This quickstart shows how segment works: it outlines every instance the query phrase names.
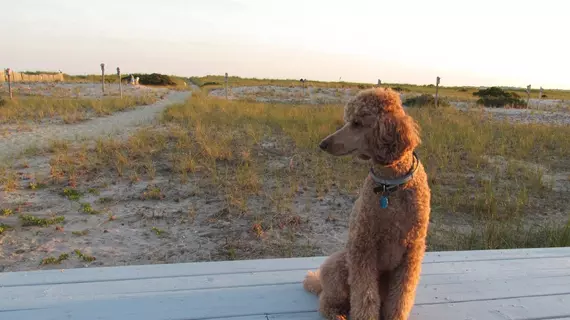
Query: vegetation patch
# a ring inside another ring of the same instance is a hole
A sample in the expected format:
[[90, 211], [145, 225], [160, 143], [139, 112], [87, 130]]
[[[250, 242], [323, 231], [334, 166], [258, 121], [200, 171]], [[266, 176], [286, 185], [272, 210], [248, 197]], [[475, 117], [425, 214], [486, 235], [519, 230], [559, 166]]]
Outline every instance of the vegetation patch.
[[480, 98], [476, 102], [487, 107], [502, 108], [508, 106], [512, 108], [527, 108], [526, 102], [522, 100], [518, 94], [514, 92], [508, 92], [498, 87], [490, 87], [490, 88], [478, 90], [478, 91], [473, 93], [473, 95]]
[[65, 218], [62, 216], [58, 216], [50, 218], [40, 218], [30, 215], [21, 215], [20, 218], [21, 221], [23, 226], [36, 226], [45, 227], [59, 223], [65, 222]]
[[[409, 98], [404, 101], [403, 104], [410, 107], [436, 107], [435, 96], [430, 94], [423, 94], [418, 96]], [[443, 97], [438, 97], [437, 107], [449, 107], [450, 104], [447, 98]]]
[[77, 256], [77, 257], [86, 262], [91, 262], [96, 260], [97, 259], [93, 256], [84, 254], [80, 250], [76, 249], [75, 248], [74, 252]]
[[82, 193], [75, 189], [71, 188], [64, 188], [62, 193], [66, 198], [70, 200], [75, 201], [79, 200], [83, 195]]
[[60, 263], [68, 259], [70, 254], [64, 253], [57, 257], [53, 257], [53, 256], [42, 259], [42, 260], [39, 265], [61, 264]]
[[0, 223], [0, 235], [7, 231], [13, 230], [14, 229], [10, 226], [2, 223]]
[[14, 124], [24, 121], [31, 121], [39, 123], [46, 119], [60, 119], [63, 123], [68, 124], [81, 122], [96, 116], [102, 116], [109, 115], [113, 113], [128, 110], [143, 105], [152, 104], [159, 99], [152, 95], [141, 95], [139, 96], [124, 96], [122, 99], [117, 97], [107, 97], [100, 99], [44, 97], [35, 96], [25, 97], [16, 97], [15, 99], [7, 101], [4, 106], [0, 108], [0, 124]]
[[[164, 86], [172, 86], [177, 85], [170, 76], [162, 74], [157, 73], [145, 74], [140, 74], [136, 73], [132, 75], [135, 78], [139, 77], [139, 84], [145, 85]], [[122, 81], [130, 81], [131, 75], [130, 75], [122, 77]]]

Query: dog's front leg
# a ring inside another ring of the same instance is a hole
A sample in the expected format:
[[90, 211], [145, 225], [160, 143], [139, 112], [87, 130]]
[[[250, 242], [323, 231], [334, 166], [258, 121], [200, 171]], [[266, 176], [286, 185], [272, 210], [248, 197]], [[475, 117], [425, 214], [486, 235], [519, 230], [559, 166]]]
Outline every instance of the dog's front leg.
[[349, 275], [350, 299], [350, 319], [359, 320], [378, 320], [380, 315], [380, 299], [378, 283], [378, 278], [376, 254], [375, 250], [361, 247], [349, 249]]
[[425, 241], [419, 241], [408, 249], [400, 265], [390, 273], [388, 287], [388, 293], [382, 307], [382, 320], [407, 320], [413, 306], [415, 298], [416, 288], [419, 282], [422, 261], [425, 250]]

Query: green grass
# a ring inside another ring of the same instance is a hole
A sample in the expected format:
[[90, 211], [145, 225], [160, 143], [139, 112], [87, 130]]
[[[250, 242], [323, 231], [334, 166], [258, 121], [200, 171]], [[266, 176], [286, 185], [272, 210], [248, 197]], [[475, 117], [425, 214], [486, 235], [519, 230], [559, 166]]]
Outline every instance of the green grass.
[[58, 216], [51, 218], [40, 218], [30, 215], [21, 215], [19, 217], [21, 221], [23, 226], [36, 226], [45, 227], [56, 224], [61, 223], [65, 221], [65, 218], [62, 216]]
[[72, 231], [72, 234], [76, 236], [85, 236], [89, 234], [89, 230], [85, 229], [84, 230], [78, 231]]
[[14, 229], [10, 226], [2, 223], [0, 223], [0, 234], [1, 236], [4, 232], [9, 231]]
[[156, 227], [152, 227], [151, 230], [158, 236], [160, 236], [164, 234], [165, 232], [165, 231]]
[[99, 214], [100, 212], [93, 209], [91, 204], [89, 203], [81, 203], [80, 206], [81, 206], [80, 211], [84, 213], [91, 214]]
[[97, 259], [93, 256], [87, 255], [83, 253], [78, 249], [75, 249], [74, 252], [75, 253], [77, 257], [86, 262], [91, 262], [96, 260]]
[[70, 254], [64, 253], [57, 257], [48, 257], [41, 260], [40, 265], [59, 264], [63, 261], [68, 259]]
[[88, 193], [90, 193], [90, 194], [98, 196], [100, 193], [100, 191], [95, 188], [90, 188], [88, 189]]
[[158, 98], [148, 95], [140, 96], [125, 96], [123, 99], [115, 97], [108, 97], [101, 99], [58, 98], [30, 96], [32, 97], [16, 97], [16, 99], [7, 101], [6, 105], [0, 108], [0, 124], [18, 123], [24, 121], [30, 121], [39, 122], [45, 119], [52, 118], [59, 118], [65, 123], [76, 123], [87, 119], [92, 116], [105, 116], [116, 112], [123, 111], [139, 106], [154, 103]]
[[[66, 253], [62, 253], [57, 257], [52, 257], [54, 256], [44, 258], [40, 263], [40, 265], [50, 265], [59, 264], [64, 261], [69, 259], [70, 255], [70, 254]], [[97, 259], [93, 256], [84, 254], [79, 249], [75, 249], [71, 254], [75, 253], [76, 257], [85, 262], [92, 262], [96, 260]]]
[[68, 199], [74, 201], [76, 201], [80, 199], [83, 195], [84, 194], [75, 189], [71, 188], [64, 188], [62, 194], [64, 196]]

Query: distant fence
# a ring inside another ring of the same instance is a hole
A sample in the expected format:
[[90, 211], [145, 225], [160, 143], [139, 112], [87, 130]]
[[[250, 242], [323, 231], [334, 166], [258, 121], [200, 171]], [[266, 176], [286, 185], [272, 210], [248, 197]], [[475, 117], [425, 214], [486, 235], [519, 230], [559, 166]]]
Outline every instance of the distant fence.
[[[29, 74], [11, 71], [10, 74], [12, 82], [50, 82], [63, 81], [64, 79], [63, 73], [51, 74]], [[5, 72], [1, 72], [0, 83], [7, 81], [7, 76]]]

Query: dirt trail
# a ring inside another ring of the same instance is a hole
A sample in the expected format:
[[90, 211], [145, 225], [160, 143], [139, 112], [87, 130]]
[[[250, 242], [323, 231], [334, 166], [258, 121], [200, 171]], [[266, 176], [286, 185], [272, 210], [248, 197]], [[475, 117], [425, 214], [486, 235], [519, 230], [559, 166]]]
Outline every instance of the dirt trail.
[[84, 138], [94, 138], [103, 136], [124, 134], [130, 132], [141, 124], [150, 122], [155, 119], [157, 114], [164, 110], [168, 105], [184, 102], [192, 93], [188, 91], [171, 91], [165, 98], [151, 105], [142, 106], [132, 110], [121, 112], [105, 117], [96, 118], [77, 124], [49, 124], [40, 126], [30, 132], [24, 132], [13, 134], [0, 139], [0, 161], [19, 154], [23, 151], [31, 147], [43, 147], [47, 145], [50, 140], [72, 140]]

